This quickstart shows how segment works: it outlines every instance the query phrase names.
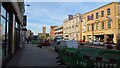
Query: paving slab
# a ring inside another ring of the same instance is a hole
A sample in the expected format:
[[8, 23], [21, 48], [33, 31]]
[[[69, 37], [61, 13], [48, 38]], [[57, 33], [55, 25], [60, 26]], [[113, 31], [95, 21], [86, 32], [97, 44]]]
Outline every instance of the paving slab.
[[[60, 66], [56, 63], [57, 60], [56, 59], [57, 53], [53, 51], [50, 49], [48, 48], [50, 47], [41, 47], [43, 48], [35, 47], [38, 45], [32, 44], [26, 44], [24, 48], [17, 52], [13, 58], [7, 65], [8, 66], [19, 66], [20, 67], [25, 66], [23, 67], [27, 66], [34, 67], [32, 66], [39, 67], [43, 67], [41, 66], [46, 67], [51, 67], [54, 68], [52, 67], [57, 68], [62, 67]], [[63, 65], [62, 68], [64, 68]]]

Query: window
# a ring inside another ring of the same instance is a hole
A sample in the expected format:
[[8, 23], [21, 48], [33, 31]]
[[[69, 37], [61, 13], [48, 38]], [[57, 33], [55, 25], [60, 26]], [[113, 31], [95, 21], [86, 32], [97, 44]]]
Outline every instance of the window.
[[91, 18], [92, 21], [94, 19], [94, 15], [92, 13]]
[[112, 22], [108, 21], [108, 28], [111, 28], [111, 23]]
[[101, 26], [103, 27], [100, 28], [104, 29], [104, 23], [103, 21]]
[[94, 24], [92, 24], [92, 32], [94, 29]]
[[89, 21], [89, 16], [87, 16], [87, 21]]
[[8, 21], [6, 20], [9, 20], [9, 13], [7, 13], [7, 11], [3, 8], [5, 7], [1, 6], [1, 15], [3, 16], [0, 17], [1, 19], [1, 23], [0, 21], [1, 27], [0, 28], [3, 28], [1, 29], [0, 30], [1, 30], [0, 34], [1, 32], [2, 38], [1, 36], [2, 42], [2, 58], [6, 58], [4, 57], [8, 56]]
[[107, 15], [110, 15], [110, 8], [108, 8], [107, 11]]
[[105, 16], [104, 15], [104, 11], [101, 11], [101, 17]]
[[98, 21], [96, 24], [96, 30], [98, 30]]
[[98, 11], [96, 14], [96, 18], [98, 18]]
[[76, 19], [77, 24], [78, 23], [78, 19]]
[[90, 29], [90, 25], [88, 23], [88, 32]]

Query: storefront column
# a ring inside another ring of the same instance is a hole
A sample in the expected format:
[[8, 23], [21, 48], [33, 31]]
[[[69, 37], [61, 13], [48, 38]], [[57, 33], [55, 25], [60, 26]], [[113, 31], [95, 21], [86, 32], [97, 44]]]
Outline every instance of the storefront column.
[[86, 41], [89, 42], [89, 36], [87, 34], [86, 39]]
[[114, 34], [114, 38], [113, 39], [114, 43], [117, 43], [117, 35]]
[[104, 42], [107, 42], [107, 34], [104, 34]]

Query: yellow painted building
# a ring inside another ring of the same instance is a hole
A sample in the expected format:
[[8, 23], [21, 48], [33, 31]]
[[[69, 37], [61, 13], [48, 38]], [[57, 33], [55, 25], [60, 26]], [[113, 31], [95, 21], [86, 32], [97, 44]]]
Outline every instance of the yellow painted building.
[[120, 15], [119, 17], [120, 13], [119, 15], [120, 12], [117, 10], [120, 10], [119, 7], [119, 3], [117, 2], [114, 2], [110, 3], [106, 5], [103, 6], [91, 11], [86, 13], [83, 15], [82, 24], [82, 40], [88, 41], [90, 42], [94, 40], [103, 41], [105, 42], [109, 41], [113, 41], [115, 44], [117, 41], [118, 34], [120, 34], [120, 29], [119, 31], [120, 27]]
[[74, 15], [70, 15], [70, 17], [68, 14], [68, 19], [65, 19], [63, 23], [63, 36], [66, 40], [66, 38], [70, 40], [74, 40], [72, 39], [77, 40], [81, 40], [82, 38], [82, 26], [81, 19], [82, 15], [78, 13], [79, 14]]

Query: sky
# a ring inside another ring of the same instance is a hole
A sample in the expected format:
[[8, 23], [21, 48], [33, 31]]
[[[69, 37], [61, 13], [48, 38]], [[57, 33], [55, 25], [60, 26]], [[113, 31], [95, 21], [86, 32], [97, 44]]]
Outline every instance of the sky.
[[25, 15], [27, 15], [27, 29], [33, 30], [31, 31], [34, 32], [35, 35], [41, 32], [42, 32], [42, 26], [46, 26], [47, 30], [46, 30], [48, 34], [50, 31], [50, 26], [60, 26], [62, 25], [64, 20], [68, 18], [68, 14], [74, 15], [78, 13], [83, 14], [90, 11], [100, 7], [109, 3], [111, 2], [25, 2], [25, 5], [31, 5], [29, 6], [25, 6]]

